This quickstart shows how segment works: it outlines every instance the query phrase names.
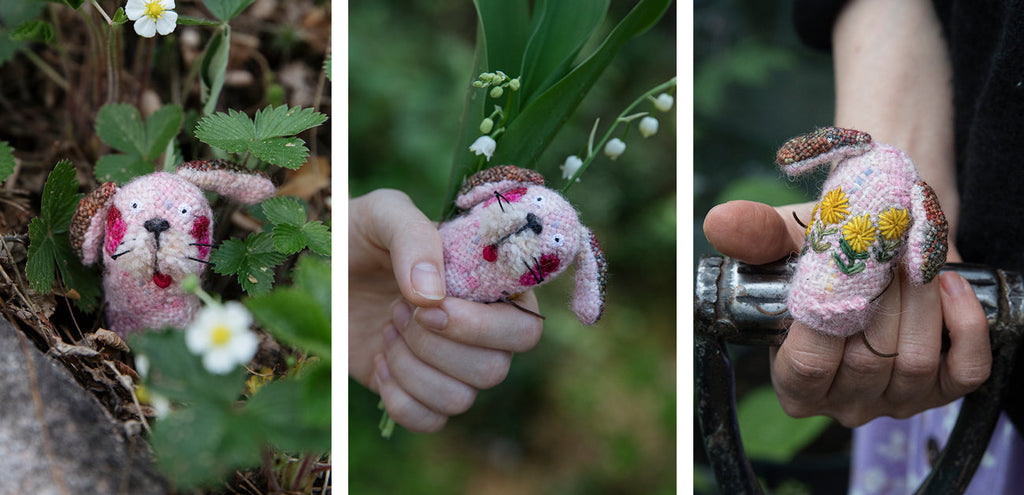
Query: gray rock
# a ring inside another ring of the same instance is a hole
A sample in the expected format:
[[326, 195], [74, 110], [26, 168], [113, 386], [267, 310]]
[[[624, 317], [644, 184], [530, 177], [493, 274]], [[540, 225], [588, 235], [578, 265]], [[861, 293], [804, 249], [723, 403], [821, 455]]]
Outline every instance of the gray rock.
[[144, 439], [126, 435], [120, 422], [116, 421], [91, 393], [80, 386], [64, 366], [41, 353], [30, 340], [0, 317], [0, 494], [161, 494], [170, 492], [169, 484], [154, 469]]

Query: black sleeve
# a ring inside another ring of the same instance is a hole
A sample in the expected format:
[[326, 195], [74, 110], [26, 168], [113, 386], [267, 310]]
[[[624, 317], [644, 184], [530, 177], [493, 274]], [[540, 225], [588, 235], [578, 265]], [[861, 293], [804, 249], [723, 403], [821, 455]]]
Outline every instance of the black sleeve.
[[826, 52], [830, 52], [832, 48], [832, 28], [846, 0], [793, 0], [793, 19], [796, 32], [801, 41], [806, 45], [814, 49]]

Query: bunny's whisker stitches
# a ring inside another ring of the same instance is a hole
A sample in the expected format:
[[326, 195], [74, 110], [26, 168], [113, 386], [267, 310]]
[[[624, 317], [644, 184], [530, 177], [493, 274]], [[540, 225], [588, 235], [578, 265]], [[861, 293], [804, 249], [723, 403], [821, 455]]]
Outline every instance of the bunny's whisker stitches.
[[211, 266], [215, 265], [214, 264], [214, 263], [207, 261], [191, 257], [186, 257], [187, 259], [201, 263]]
[[110, 255], [110, 258], [116, 260], [117, 258], [133, 251], [130, 249], [128, 250]]
[[189, 243], [190, 246], [199, 246], [210, 247], [212, 248], [217, 246], [213, 244], [204, 243], [200, 243], [196, 242], [198, 243]]

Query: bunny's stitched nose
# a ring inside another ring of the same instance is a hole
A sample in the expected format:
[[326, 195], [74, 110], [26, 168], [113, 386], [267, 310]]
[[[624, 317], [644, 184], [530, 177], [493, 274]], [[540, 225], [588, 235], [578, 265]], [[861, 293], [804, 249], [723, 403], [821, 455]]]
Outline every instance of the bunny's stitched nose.
[[146, 221], [144, 224], [145, 229], [150, 232], [158, 235], [162, 232], [168, 230], [170, 226], [168, 221], [160, 218], [154, 218]]
[[542, 232], [543, 228], [538, 217], [532, 213], [528, 213], [526, 218], [527, 222], [525, 227], [528, 228], [534, 232], [534, 234], [539, 234]]

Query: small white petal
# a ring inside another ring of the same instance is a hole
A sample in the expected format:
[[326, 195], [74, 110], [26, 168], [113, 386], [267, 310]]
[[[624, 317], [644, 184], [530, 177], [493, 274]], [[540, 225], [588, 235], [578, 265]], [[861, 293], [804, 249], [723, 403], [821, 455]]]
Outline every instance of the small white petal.
[[561, 168], [563, 173], [562, 175], [563, 179], [571, 179], [579, 169], [582, 165], [582, 160], [575, 155], [570, 155], [565, 161]]
[[639, 130], [643, 137], [647, 138], [657, 133], [659, 127], [659, 123], [657, 119], [649, 116], [645, 116], [647, 117], [642, 118], [639, 124]]
[[167, 35], [174, 31], [176, 26], [177, 14], [174, 12], [167, 11], [156, 22], [157, 32], [162, 35]]
[[154, 36], [156, 33], [156, 22], [149, 17], [143, 17], [135, 22], [134, 27], [137, 34], [143, 37], [149, 38]]
[[478, 156], [483, 154], [489, 162], [496, 148], [496, 141], [489, 136], [485, 136], [478, 137], [468, 149], [473, 152]]
[[227, 352], [220, 352], [212, 351], [204, 354], [202, 360], [205, 368], [212, 373], [222, 375], [231, 372], [235, 367], [236, 363], [232, 356]]
[[626, 148], [626, 144], [622, 140], [618, 138], [614, 138], [605, 145], [604, 153], [608, 156], [613, 160], [617, 158], [624, 152]]
[[144, 15], [145, 11], [143, 5], [137, 5], [133, 6], [130, 1], [128, 6], [125, 7], [125, 12], [126, 16], [129, 20], [136, 21]]
[[654, 104], [656, 109], [665, 112], [669, 111], [672, 107], [674, 102], [674, 98], [672, 96], [665, 93], [661, 93], [655, 100]]
[[171, 10], [175, 8], [175, 4], [174, 0], [161, 0], [160, 5], [166, 10]]

